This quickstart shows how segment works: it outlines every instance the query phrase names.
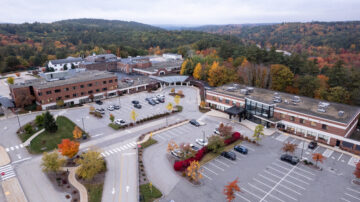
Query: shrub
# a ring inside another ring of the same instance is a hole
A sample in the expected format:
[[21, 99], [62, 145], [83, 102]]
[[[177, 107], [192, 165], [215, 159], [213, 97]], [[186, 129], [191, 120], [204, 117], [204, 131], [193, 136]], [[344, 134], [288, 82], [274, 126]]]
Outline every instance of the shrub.
[[[241, 135], [239, 132], [234, 132], [231, 137], [225, 140], [224, 141], [225, 145], [228, 145], [240, 139], [241, 139], [242, 136]], [[246, 136], [245, 139], [247, 138]]]
[[182, 161], [178, 161], [174, 163], [174, 170], [176, 171], [180, 171], [184, 170], [183, 166]]
[[24, 129], [27, 134], [31, 134], [33, 131], [32, 125], [29, 123], [25, 125], [24, 128]]

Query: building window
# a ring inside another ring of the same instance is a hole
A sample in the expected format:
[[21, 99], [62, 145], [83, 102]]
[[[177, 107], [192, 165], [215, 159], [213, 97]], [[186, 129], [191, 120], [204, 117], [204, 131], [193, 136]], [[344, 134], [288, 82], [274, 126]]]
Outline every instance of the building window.
[[76, 88], [76, 86], [71, 87], [73, 88], [74, 91]]
[[47, 93], [48, 95], [52, 93], [51, 91], [46, 91], [46, 95]]
[[92, 85], [92, 83], [90, 83], [89, 82], [88, 87], [91, 87]]
[[80, 85], [81, 88], [84, 88], [84, 85]]
[[61, 89], [57, 89], [56, 88], [55, 93], [60, 93], [61, 91]]
[[92, 94], [93, 92], [91, 89], [89, 92], [88, 90], [88, 94]]
[[40, 96], [42, 96], [42, 93], [40, 92], [37, 94]]
[[69, 88], [66, 88], [63, 90], [68, 91], [69, 91]]
[[217, 97], [213, 96], [213, 100], [217, 100]]
[[113, 81], [114, 80], [109, 80], [109, 83], [112, 83]]
[[85, 95], [85, 92], [81, 92], [81, 95]]
[[77, 94], [75, 93], [74, 92], [73, 97], [77, 97]]
[[311, 126], [315, 127], [316, 125], [316, 123], [312, 121], [311, 124]]
[[96, 92], [100, 92], [100, 89], [96, 89]]
[[106, 84], [107, 82], [108, 81], [103, 81], [103, 84]]
[[222, 102], [222, 98], [219, 97], [218, 100], [219, 98], [219, 102]]
[[327, 125], [326, 124], [322, 124], [322, 129], [327, 130]]
[[225, 99], [225, 103], [228, 104], [229, 104], [229, 100], [227, 99]]
[[61, 100], [62, 99], [61, 95], [60, 97], [57, 97], [56, 100]]
[[101, 89], [104, 91], [105, 91], [108, 89], [106, 88]]
[[295, 117], [294, 116], [290, 116], [290, 120], [293, 121], [295, 121]]
[[65, 98], [70, 98], [70, 95], [65, 95]]
[[301, 124], [305, 124], [305, 120], [301, 118], [300, 117], [300, 122]]

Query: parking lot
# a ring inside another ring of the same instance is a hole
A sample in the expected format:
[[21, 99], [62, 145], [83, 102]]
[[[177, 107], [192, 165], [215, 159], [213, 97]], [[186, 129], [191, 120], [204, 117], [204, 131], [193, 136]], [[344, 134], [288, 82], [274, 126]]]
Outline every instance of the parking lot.
[[[203, 177], [201, 186], [194, 186], [175, 173], [168, 159], [173, 157], [166, 153], [167, 144], [169, 140], [173, 140], [177, 143], [195, 143], [195, 138], [202, 138], [204, 130], [205, 135], [210, 135], [215, 127], [221, 122], [221, 118], [203, 117], [202, 121], [207, 125], [197, 127], [187, 124], [153, 136], [160, 142], [145, 152], [145, 165], [150, 180], [163, 191], [166, 196], [163, 201], [171, 200], [180, 201], [188, 200], [195, 201], [224, 201], [223, 187], [229, 182], [238, 178], [241, 192], [237, 193], [235, 201], [278, 201], [282, 202], [295, 201], [360, 201], [360, 193], [358, 185], [351, 184], [356, 158], [319, 146], [313, 150], [307, 148], [308, 143], [298, 139], [277, 133], [269, 137], [263, 138], [259, 146], [243, 141], [242, 145], [248, 148], [249, 152], [246, 156], [235, 151], [237, 160], [233, 161], [220, 156], [202, 166], [201, 170]], [[284, 142], [290, 142], [298, 145], [294, 155], [300, 157], [302, 152], [304, 157], [312, 161], [312, 153], [320, 153], [327, 157], [323, 163], [318, 163], [323, 170], [318, 170], [300, 163], [294, 166], [280, 160], [281, 150]], [[237, 124], [234, 130], [250, 136], [253, 132]]]

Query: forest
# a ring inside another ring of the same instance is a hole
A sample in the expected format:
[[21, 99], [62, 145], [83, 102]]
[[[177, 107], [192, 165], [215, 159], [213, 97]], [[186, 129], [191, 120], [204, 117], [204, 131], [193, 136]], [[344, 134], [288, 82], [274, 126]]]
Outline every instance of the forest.
[[[360, 41], [358, 36], [360, 23], [356, 22], [350, 22], [318, 23], [314, 25], [307, 23], [302, 23], [298, 25], [290, 23], [285, 24], [257, 25], [239, 28], [236, 26], [228, 28], [214, 27], [200, 31], [193, 30], [169, 31], [156, 27], [135, 22], [116, 21], [93, 19], [78, 19], [46, 23], [0, 24], [0, 73], [13, 72], [45, 65], [48, 60], [65, 58], [69, 56], [85, 56], [95, 53], [113, 53], [120, 57], [124, 57], [169, 52], [182, 54], [185, 59], [181, 69], [181, 74], [193, 76], [208, 83], [212, 86], [217, 86], [230, 82], [239, 82], [247, 85], [287, 92], [342, 103], [360, 105], [360, 80], [359, 55]], [[289, 56], [279, 53], [277, 49], [287, 50], [291, 52]], [[338, 37], [343, 34], [346, 39]], [[298, 33], [296, 29], [300, 30], [302, 34]]]

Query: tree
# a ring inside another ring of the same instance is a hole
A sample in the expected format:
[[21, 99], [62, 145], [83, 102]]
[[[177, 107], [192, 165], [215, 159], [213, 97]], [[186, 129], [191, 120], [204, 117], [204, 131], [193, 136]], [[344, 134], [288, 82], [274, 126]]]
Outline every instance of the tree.
[[173, 104], [170, 102], [169, 102], [166, 107], [168, 111], [172, 112], [171, 111], [173, 110]]
[[179, 105], [180, 101], [180, 96], [178, 95], [177, 94], [174, 98], [174, 103], [175, 101], [176, 105]]
[[113, 122], [114, 122], [115, 118], [113, 114], [110, 114], [109, 117], [110, 121]]
[[37, 126], [42, 126], [44, 123], [44, 113], [40, 114], [42, 115], [37, 115], [35, 119], [35, 122]]
[[25, 125], [24, 128], [24, 129], [27, 134], [31, 134], [33, 132], [33, 128], [31, 124], [29, 123]]
[[16, 103], [18, 107], [20, 107], [24, 108], [26, 106], [33, 104], [34, 98], [35, 100], [34, 96], [25, 94], [18, 94], [15, 99], [15, 103]]
[[58, 144], [58, 148], [60, 153], [64, 156], [68, 156], [66, 157], [71, 158], [77, 154], [79, 150], [79, 147], [80, 143], [75, 141], [71, 141], [70, 139], [62, 139], [62, 140], [61, 144]]
[[12, 77], [8, 77], [7, 80], [8, 83], [10, 84], [14, 84], [14, 78]]
[[81, 138], [82, 134], [82, 130], [77, 126], [75, 126], [73, 132], [73, 136], [76, 140], [77, 139]]
[[46, 131], [53, 133], [57, 131], [58, 127], [56, 124], [54, 117], [51, 115], [49, 111], [46, 111], [44, 114], [44, 127]]
[[201, 101], [200, 104], [200, 108], [204, 108], [206, 105], [205, 101]]
[[360, 161], [358, 161], [358, 164], [357, 162], [353, 175], [354, 173], [355, 177], [359, 179], [360, 177]]
[[65, 163], [65, 159], [61, 157], [57, 151], [54, 151], [50, 153], [44, 152], [42, 159], [41, 167], [44, 172], [58, 172]]
[[92, 95], [91, 93], [88, 98], [91, 102], [93, 101], [94, 97], [93, 93]]
[[181, 75], [185, 75], [186, 73], [186, 65], [187, 67], [188, 60], [186, 60], [182, 63], [180, 73]]
[[173, 93], [175, 93], [175, 88], [172, 88], [170, 92]]
[[201, 179], [203, 178], [202, 173], [201, 175], [200, 165], [198, 161], [193, 161], [189, 164], [191, 165], [187, 167], [186, 172], [188, 177], [190, 177], [190, 179], [196, 181], [194, 182], [198, 182]]
[[187, 159], [195, 156], [196, 152], [196, 151], [192, 149], [189, 143], [181, 143], [179, 147], [179, 148], [181, 152], [181, 158], [183, 159]]
[[225, 75], [225, 71], [224, 67], [221, 66], [220, 67], [218, 62], [214, 61], [214, 62], [210, 68], [208, 75], [208, 79], [209, 85], [214, 86], [219, 86], [225, 83], [226, 83], [226, 81], [224, 77]]
[[350, 99], [350, 93], [344, 88], [339, 86], [335, 86], [337, 87], [330, 88], [328, 92], [326, 97], [328, 101], [336, 102], [341, 103], [349, 103]]
[[18, 77], [20, 77], [20, 72], [16, 72], [15, 75]]
[[65, 106], [64, 105], [64, 100], [60, 99], [56, 101], [56, 105], [59, 107]]
[[194, 78], [200, 80], [202, 76], [202, 65], [199, 63], [198, 62], [194, 70], [193, 75]]
[[181, 91], [180, 89], [177, 93], [177, 95], [181, 97], [184, 96], [182, 89]]
[[95, 107], [91, 106], [90, 107], [89, 109], [90, 113], [95, 112]]
[[314, 97], [316, 91], [320, 86], [319, 80], [317, 79], [318, 78], [313, 76], [307, 75], [303, 76], [301, 76], [298, 81], [299, 91], [300, 95], [302, 95], [310, 97]]
[[88, 180], [92, 179], [94, 176], [105, 169], [105, 162], [102, 156], [101, 156], [99, 152], [93, 150], [89, 150], [85, 153], [81, 154], [80, 158], [76, 160], [79, 165], [80, 165], [76, 172], [77, 175], [82, 178]]
[[220, 136], [225, 137], [223, 138], [228, 138], [232, 135], [233, 131], [233, 127], [229, 125], [224, 125], [222, 122], [219, 126], [218, 131], [219, 129]]
[[344, 63], [342, 60], [340, 60], [335, 63], [335, 64], [330, 70], [327, 75], [329, 77], [329, 81], [328, 82], [330, 87], [343, 86], [347, 83], [348, 79], [348, 74], [347, 69], [343, 67]]
[[253, 137], [254, 137], [256, 141], [260, 141], [261, 140], [261, 136], [264, 136], [264, 126], [260, 124], [258, 124], [255, 129], [254, 132]]
[[289, 68], [283, 65], [275, 64], [277, 65], [271, 65], [270, 71], [271, 85], [271, 89], [279, 91], [285, 91], [286, 87], [291, 86], [293, 82], [294, 76], [294, 75]]
[[287, 153], [290, 152], [290, 153], [294, 153], [295, 150], [297, 146], [296, 144], [293, 144], [289, 142], [286, 143], [285, 142], [282, 148], [283, 151]]
[[208, 143], [207, 148], [211, 151], [215, 153], [219, 153], [222, 152], [225, 144], [223, 138], [217, 135], [213, 135], [208, 138]]
[[318, 162], [324, 163], [323, 162], [323, 161], [325, 158], [322, 154], [318, 153], [313, 153], [312, 155], [312, 159], [315, 160], [316, 164], [316, 167]]
[[63, 68], [63, 70], [68, 70], [68, 67], [66, 63]]
[[168, 143], [167, 150], [167, 152], [171, 153], [170, 152], [175, 150], [179, 148], [179, 146], [172, 140], [171, 139]]
[[131, 119], [135, 122], [138, 115], [135, 111], [134, 109], [132, 110], [130, 116], [131, 114]]
[[235, 198], [235, 192], [239, 192], [241, 191], [238, 185], [238, 179], [237, 177], [234, 181], [230, 182], [229, 183], [229, 184], [225, 186], [224, 191], [225, 192], [223, 192], [226, 197], [227, 201], [230, 202], [234, 200]]

